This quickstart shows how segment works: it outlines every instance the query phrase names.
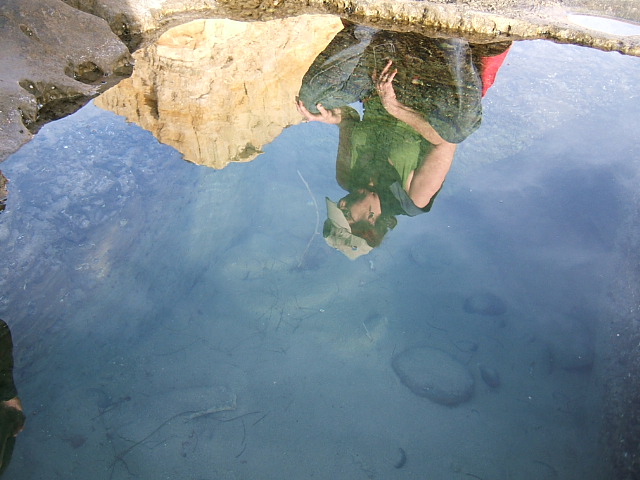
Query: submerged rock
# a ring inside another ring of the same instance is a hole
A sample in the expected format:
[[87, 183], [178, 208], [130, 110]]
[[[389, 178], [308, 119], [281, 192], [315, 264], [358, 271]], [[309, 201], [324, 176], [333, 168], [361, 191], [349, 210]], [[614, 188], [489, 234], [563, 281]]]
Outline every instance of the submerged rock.
[[570, 371], [587, 371], [591, 370], [596, 359], [596, 327], [599, 320], [595, 313], [586, 308], [581, 307], [568, 312], [548, 312], [539, 315], [533, 323], [539, 331], [540, 338], [544, 344], [549, 358], [549, 370], [560, 369]]
[[554, 320], [552, 324], [548, 326], [546, 333], [547, 339], [552, 357], [553, 365], [565, 370], [572, 371], [589, 371], [593, 366], [596, 354], [594, 334], [587, 320], [575, 317], [558, 315]]
[[491, 388], [498, 388], [501, 384], [499, 373], [494, 369], [481, 364], [479, 365], [479, 369], [481, 377], [485, 384]]
[[442, 405], [455, 406], [470, 399], [474, 389], [474, 379], [466, 366], [442, 350], [426, 347], [415, 347], [405, 350], [393, 358], [391, 366], [402, 382], [406, 386], [415, 394], [427, 398]]
[[479, 293], [466, 298], [463, 307], [465, 312], [475, 314], [490, 316], [498, 316], [504, 314], [506, 311], [506, 304], [501, 298], [494, 294], [486, 292], [488, 293]]

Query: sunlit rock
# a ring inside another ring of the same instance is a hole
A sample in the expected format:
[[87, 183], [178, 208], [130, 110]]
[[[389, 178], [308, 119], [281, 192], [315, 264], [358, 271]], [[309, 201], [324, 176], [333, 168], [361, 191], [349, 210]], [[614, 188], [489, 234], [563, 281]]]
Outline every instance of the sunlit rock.
[[211, 20], [195, 21], [170, 30], [160, 37], [155, 44], [135, 53], [136, 68], [134, 75], [98, 98], [96, 105], [114, 112], [152, 132], [158, 140], [177, 149], [191, 162], [220, 169], [230, 162], [250, 161], [287, 126], [301, 122], [302, 117], [295, 108], [294, 100], [304, 75], [316, 56], [342, 27], [340, 20], [333, 16], [303, 16], [288, 19], [249, 23], [226, 20]]
[[635, 54], [639, 53], [640, 43], [639, 39], [620, 39], [618, 33], [607, 33], [576, 24], [568, 19], [568, 15], [577, 14], [606, 17], [640, 23], [640, 11], [635, 0], [612, 0], [608, 1], [588, 0], [468, 0], [462, 1], [432, 0], [220, 0], [213, 2], [206, 0], [115, 0], [108, 2], [96, 2], [92, 0], [65, 0], [71, 5], [106, 19], [118, 35], [133, 49], [153, 41], [165, 30], [178, 24], [201, 18], [226, 18], [245, 21], [266, 20], [289, 17], [306, 13], [323, 14], [334, 14], [355, 22], [392, 29], [450, 33], [468, 36], [517, 39], [543, 38]]
[[0, 161], [26, 141], [44, 124], [73, 112], [99, 93], [131, 73], [130, 56], [128, 50], [103, 19], [72, 8], [59, 0], [22, 0], [0, 2], [0, 90]]
[[[132, 52], [152, 44], [169, 29], [198, 19], [226, 19], [255, 22], [296, 17], [305, 14], [338, 16], [357, 23], [393, 30], [415, 31], [434, 36], [462, 36], [476, 43], [508, 40], [543, 39], [586, 46], [640, 56], [640, 35], [623, 31], [619, 25], [610, 30], [583, 23], [575, 18], [612, 18], [636, 25], [640, 24], [640, 11], [635, 0], [613, 0], [606, 2], [594, 0], [473, 0], [459, 1], [437, 0], [248, 0], [113, 0], [106, 2], [83, 0], [3, 0], [0, 4], [0, 37], [2, 41], [0, 77], [0, 161], [19, 148], [44, 123], [71, 113], [86, 103], [89, 99], [130, 73], [127, 48]], [[252, 155], [256, 146], [249, 143], [243, 155]], [[274, 46], [285, 46], [278, 39], [269, 37]]]

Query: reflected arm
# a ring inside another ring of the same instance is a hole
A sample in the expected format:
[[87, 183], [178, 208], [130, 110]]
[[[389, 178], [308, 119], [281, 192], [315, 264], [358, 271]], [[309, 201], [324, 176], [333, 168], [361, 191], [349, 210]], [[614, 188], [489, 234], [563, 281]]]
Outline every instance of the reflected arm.
[[407, 191], [414, 204], [420, 208], [424, 208], [441, 187], [451, 166], [456, 148], [456, 144], [448, 142], [441, 137], [437, 132], [424, 118], [421, 114], [395, 101], [392, 106], [388, 107], [387, 111], [394, 117], [410, 126], [420, 135], [433, 145], [433, 149], [427, 154], [421, 163], [408, 180]]
[[456, 144], [444, 142], [436, 146], [429, 152], [410, 178], [408, 182], [408, 194], [416, 206], [423, 208], [428, 205], [432, 198], [438, 191], [441, 187], [451, 166], [456, 148]]
[[320, 104], [315, 105], [320, 113], [315, 114], [311, 113], [299, 99], [296, 99], [296, 108], [303, 116], [308, 121], [316, 121], [324, 123], [338, 125], [340, 130], [338, 152], [336, 162], [336, 178], [339, 185], [346, 190], [349, 182], [351, 162], [351, 135], [353, 128], [360, 119], [359, 114], [352, 108], [348, 106], [327, 110]]
[[428, 205], [431, 199], [440, 189], [451, 166], [456, 148], [456, 144], [445, 141], [420, 113], [404, 105], [397, 100], [394, 88], [392, 83], [398, 70], [391, 70], [392, 63], [390, 60], [379, 76], [375, 72], [373, 77], [378, 94], [386, 111], [395, 118], [413, 128], [416, 132], [433, 145], [433, 149], [427, 154], [421, 163], [408, 179], [408, 185], [404, 186], [415, 205], [422, 209]]

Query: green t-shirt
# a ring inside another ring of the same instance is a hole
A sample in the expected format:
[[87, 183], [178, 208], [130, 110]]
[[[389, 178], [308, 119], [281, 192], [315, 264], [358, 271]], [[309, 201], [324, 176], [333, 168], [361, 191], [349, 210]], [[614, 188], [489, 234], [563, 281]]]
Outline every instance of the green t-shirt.
[[362, 121], [355, 121], [351, 131], [349, 155], [350, 177], [350, 187], [355, 188], [373, 183], [375, 189], [379, 194], [384, 212], [393, 215], [401, 214], [413, 216], [430, 210], [437, 192], [426, 207], [418, 208], [408, 196], [407, 187], [409, 177], [433, 147], [430, 143], [409, 126], [388, 114], [382, 105], [379, 97], [374, 97], [365, 102], [365, 111]]
[[351, 136], [351, 153], [350, 165], [352, 169], [357, 166], [375, 168], [379, 162], [391, 164], [398, 174], [402, 187], [406, 190], [409, 177], [433, 146], [421, 136], [411, 127], [388, 114], [382, 105], [379, 97], [374, 97], [365, 103], [365, 111], [363, 119], [354, 126]]

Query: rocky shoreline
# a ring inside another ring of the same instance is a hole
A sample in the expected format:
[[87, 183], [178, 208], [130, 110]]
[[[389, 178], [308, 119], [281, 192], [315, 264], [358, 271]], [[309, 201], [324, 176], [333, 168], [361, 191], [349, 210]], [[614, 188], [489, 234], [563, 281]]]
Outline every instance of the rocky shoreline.
[[623, 36], [590, 29], [571, 22], [570, 14], [603, 16], [640, 24], [640, 12], [631, 0], [617, 0], [613, 2], [541, 0], [526, 3], [522, 0], [468, 0], [459, 2], [408, 0], [290, 0], [212, 1], [202, 0], [118, 0], [105, 4], [84, 0], [9, 0], [0, 7], [0, 15], [4, 20], [0, 25], [3, 49], [0, 55], [0, 162], [30, 139], [41, 125], [74, 112], [88, 101], [130, 75], [132, 70], [130, 53], [153, 42], [168, 29], [195, 19], [216, 18], [250, 21], [292, 17], [304, 14], [333, 14], [355, 22], [396, 30], [408, 30], [438, 35], [464, 36], [475, 42], [503, 40], [546, 39], [640, 56], [640, 36]]

